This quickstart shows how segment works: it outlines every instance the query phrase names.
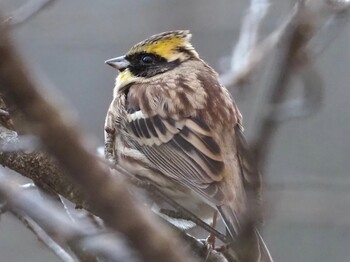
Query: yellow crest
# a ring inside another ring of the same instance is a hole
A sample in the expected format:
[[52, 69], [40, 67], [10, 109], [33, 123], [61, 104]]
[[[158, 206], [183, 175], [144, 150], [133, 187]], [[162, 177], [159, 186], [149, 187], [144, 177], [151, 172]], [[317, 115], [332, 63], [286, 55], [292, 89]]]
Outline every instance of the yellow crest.
[[174, 55], [179, 52], [179, 49], [194, 50], [190, 42], [191, 36], [192, 36], [188, 30], [178, 30], [176, 31], [172, 31], [166, 32], [151, 36], [151, 37], [139, 43], [134, 46], [128, 51], [127, 55], [129, 55], [140, 52], [153, 53], [165, 58], [169, 61], [174, 59]]

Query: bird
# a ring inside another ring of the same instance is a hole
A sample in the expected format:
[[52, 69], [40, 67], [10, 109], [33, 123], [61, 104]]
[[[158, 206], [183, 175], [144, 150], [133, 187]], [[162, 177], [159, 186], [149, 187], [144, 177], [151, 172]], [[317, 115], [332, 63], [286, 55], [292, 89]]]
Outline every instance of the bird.
[[[149, 179], [165, 193], [189, 209], [194, 208], [200, 209], [205, 206], [212, 210], [217, 210], [223, 221], [230, 237], [234, 239], [242, 233], [242, 225], [249, 209], [260, 209], [260, 195], [261, 181], [259, 173], [251, 162], [251, 156], [243, 134], [242, 115], [228, 90], [220, 83], [218, 73], [201, 58], [191, 43], [192, 34], [188, 30], [173, 30], [154, 35], [134, 45], [125, 55], [106, 60], [105, 63], [119, 71], [115, 81], [112, 101], [108, 109], [105, 122], [105, 144], [113, 145], [105, 149], [106, 158], [115, 160], [122, 167], [141, 178]], [[241, 261], [272, 261], [271, 256], [258, 230], [254, 228], [253, 239], [253, 247], [241, 256]]]

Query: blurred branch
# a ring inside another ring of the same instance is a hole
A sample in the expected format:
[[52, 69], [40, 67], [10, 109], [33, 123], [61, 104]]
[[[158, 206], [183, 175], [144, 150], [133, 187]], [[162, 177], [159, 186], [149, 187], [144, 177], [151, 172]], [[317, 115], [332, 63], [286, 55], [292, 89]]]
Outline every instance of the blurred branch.
[[12, 26], [16, 26], [20, 25], [29, 20], [39, 13], [42, 10], [55, 2], [55, 0], [29, 0], [28, 2], [20, 7], [7, 17], [3, 22], [4, 25]]
[[[0, 164], [9, 168], [28, 178], [32, 179], [37, 184], [45, 188], [49, 188], [54, 191], [60, 194], [78, 206], [86, 206], [82, 193], [77, 187], [72, 184], [71, 180], [66, 177], [63, 172], [58, 166], [57, 162], [42, 152], [34, 152], [26, 153], [22, 151], [10, 152], [0, 151]], [[10, 143], [12, 147], [20, 147], [20, 143], [17, 137], [17, 133], [0, 126], [0, 144], [6, 146]]]
[[33, 232], [33, 234], [37, 237], [39, 241], [45, 245], [61, 260], [65, 262], [72, 262], [76, 261], [76, 258], [74, 258], [65, 250], [52, 239], [48, 234], [29, 217], [20, 215], [13, 211], [11, 212], [24, 224], [25, 224], [28, 229]]
[[275, 121], [287, 121], [293, 119], [305, 117], [317, 112], [321, 108], [323, 99], [323, 82], [320, 76], [316, 70], [311, 65], [307, 65], [298, 75], [300, 77], [303, 89], [303, 93], [300, 98], [293, 100], [289, 100], [280, 104], [281, 105], [277, 105], [275, 110], [279, 113], [274, 117], [276, 117]]
[[[267, 154], [272, 138], [276, 131], [280, 121], [308, 115], [316, 111], [320, 108], [322, 100], [322, 81], [319, 75], [313, 66], [313, 61], [329, 43], [327, 40], [323, 41], [326, 32], [331, 33], [329, 24], [317, 24], [325, 14], [318, 9], [313, 10], [307, 6], [304, 1], [299, 1], [297, 5], [297, 12], [294, 17], [287, 26], [285, 31], [280, 37], [280, 42], [274, 67], [271, 71], [272, 73], [269, 92], [267, 96], [268, 101], [264, 105], [262, 112], [261, 121], [257, 129], [253, 150], [257, 161], [260, 167], [264, 167]], [[295, 75], [299, 76], [302, 81], [304, 93], [301, 99], [293, 101], [285, 101], [288, 93], [290, 78]], [[347, 0], [347, 5], [342, 5], [342, 8], [333, 8], [326, 18], [330, 19], [334, 22], [340, 19], [342, 26], [350, 19], [342, 17], [348, 14], [350, 4]], [[324, 37], [319, 37], [319, 32]], [[335, 31], [339, 31], [340, 27]]]
[[8, 207], [6, 203], [7, 202], [1, 201], [0, 204], [0, 218], [1, 216], [2, 215], [8, 211]]
[[[269, 5], [268, 1], [264, 0], [251, 0], [250, 6], [242, 24], [241, 31], [238, 42], [233, 51], [231, 58], [231, 66], [229, 70], [221, 75], [222, 84], [228, 87], [232, 87], [244, 84], [250, 81], [253, 75], [268, 55], [276, 48], [288, 26], [292, 21], [296, 15], [297, 9], [297, 4], [278, 29], [277, 29], [263, 40], [259, 42], [257, 42], [259, 28], [262, 20], [267, 12]], [[316, 36], [309, 41], [308, 46], [308, 51], [310, 58], [314, 58], [320, 54], [336, 37], [345, 27], [349, 20], [349, 15], [350, 3], [346, 0], [327, 0], [325, 5], [323, 1], [319, 1], [322, 6], [323, 10], [319, 10], [318, 16], [322, 16], [326, 17], [326, 21], [324, 22]]]
[[[251, 32], [244, 32], [250, 29], [243, 23], [239, 40], [232, 56], [233, 63], [238, 67], [232, 66], [230, 71], [222, 76], [223, 83], [229, 86], [233, 86], [248, 82], [253, 74], [270, 52], [278, 47], [277, 61], [271, 77], [271, 90], [267, 96], [271, 100], [264, 105], [262, 120], [255, 139], [254, 148], [257, 160], [261, 163], [265, 162], [263, 156], [267, 155], [267, 146], [277, 126], [278, 121], [307, 116], [320, 108], [323, 96], [322, 87], [322, 80], [312, 65], [313, 60], [318, 56], [341, 31], [349, 20], [350, 2], [345, 0], [330, 0], [325, 2], [311, 3], [317, 1], [298, 1], [293, 10], [279, 28], [259, 43], [255, 44], [254, 38], [246, 37], [250, 35], [256, 36], [258, 28], [258, 23], [262, 17], [253, 12], [248, 12], [245, 21], [252, 21]], [[291, 74], [299, 73], [302, 83], [304, 92], [301, 99], [284, 102], [286, 95]], [[239, 43], [246, 43], [246, 49], [241, 49]], [[320, 5], [312, 11], [309, 5]], [[256, 1], [251, 0], [251, 8]], [[254, 19], [248, 17], [254, 15], [258, 17]], [[239, 61], [239, 53], [243, 62]], [[265, 9], [261, 9], [263, 15]], [[291, 43], [295, 40], [300, 42]]]
[[121, 181], [110, 175], [106, 167], [102, 166], [94, 155], [88, 152], [84, 146], [82, 132], [77, 129], [74, 124], [68, 121], [66, 116], [60, 114], [58, 110], [45, 99], [34, 86], [39, 84], [34, 82], [17, 54], [8, 38], [6, 30], [2, 27], [0, 31], [0, 90], [3, 94], [5, 100], [11, 101], [26, 118], [35, 132], [49, 151], [58, 161], [67, 173], [81, 188], [88, 200], [95, 214], [101, 217], [109, 227], [123, 233], [130, 243], [142, 256], [145, 261], [192, 261], [182, 247], [165, 227], [156, 226], [154, 222], [146, 212], [136, 205]]
[[[115, 236], [111, 237], [111, 235], [100, 231], [93, 225], [85, 221], [81, 220], [77, 223], [73, 223], [68, 217], [63, 214], [61, 209], [48, 200], [39, 199], [35, 196], [33, 191], [20, 189], [19, 185], [12, 181], [11, 176], [0, 172], [0, 196], [7, 201], [9, 208], [21, 217], [29, 216], [34, 221], [38, 224], [40, 228], [45, 230], [45, 234], [47, 233], [54, 241], [63, 245], [74, 246], [80, 249], [83, 248], [90, 252], [98, 254], [114, 261], [134, 261], [131, 256], [127, 252], [128, 248], [119, 249], [120, 246], [125, 246]], [[90, 237], [94, 237], [94, 241], [104, 241], [109, 244], [103, 247], [96, 243], [93, 250], [82, 244]], [[41, 230], [36, 226], [30, 222], [29, 226], [41, 240], [45, 239], [44, 241], [48, 240]], [[44, 243], [51, 246], [51, 241]], [[26, 218], [26, 222], [31, 221]], [[105, 235], [107, 239], [103, 239]]]
[[305, 47], [313, 32], [312, 16], [306, 15], [305, 4], [302, 0], [297, 5], [297, 12], [295, 16], [287, 27], [281, 38], [282, 43], [280, 44], [273, 70], [272, 69], [273, 74], [270, 78], [271, 82], [269, 83], [270, 89], [267, 95], [268, 102], [265, 104], [265, 109], [262, 110], [261, 122], [257, 130], [257, 134], [253, 149], [257, 162], [260, 167], [264, 166], [266, 154], [269, 150], [268, 146], [271, 144], [271, 140], [277, 129], [280, 110], [282, 107], [281, 105], [287, 96], [288, 89], [291, 76], [298, 66], [305, 66], [309, 61], [306, 60]]
[[[259, 67], [266, 56], [275, 48], [277, 53], [273, 68], [270, 72], [269, 91], [266, 97], [268, 101], [264, 104], [252, 149], [253, 157], [252, 166], [263, 170], [273, 137], [281, 120], [286, 120], [311, 114], [320, 108], [322, 99], [322, 81], [319, 75], [312, 65], [313, 59], [321, 52], [313, 50], [322, 50], [329, 41], [320, 42], [321, 38], [315, 39], [320, 48], [316, 49], [312, 41], [321, 28], [329, 34], [329, 23], [325, 26], [321, 22], [320, 16], [325, 14], [309, 7], [311, 1], [298, 1], [291, 13], [280, 27], [259, 44], [255, 44], [258, 28], [258, 24], [265, 13], [263, 8], [260, 16], [253, 12], [247, 14], [257, 17], [247, 21], [253, 21], [253, 25], [250, 29], [243, 23], [239, 40], [232, 56], [233, 61], [230, 71], [222, 76], [223, 84], [231, 86], [248, 82], [253, 72]], [[241, 249], [246, 250], [250, 248], [249, 243], [244, 241], [259, 223], [259, 217], [258, 211], [248, 210], [239, 243], [243, 245]], [[302, 81], [304, 93], [300, 99], [285, 102], [288, 94], [290, 81], [293, 75], [298, 75]], [[348, 18], [343, 16], [348, 10], [349, 5], [343, 5], [341, 9], [335, 10], [333, 7], [332, 14], [328, 13], [326, 17], [332, 19], [333, 23], [344, 25]], [[247, 200], [254, 199], [257, 195], [253, 193]], [[241, 43], [245, 43], [245, 49], [239, 47]], [[255, 2], [251, 1], [251, 8]], [[256, 207], [251, 204], [250, 209]], [[249, 38], [250, 32], [253, 37]]]
[[[29, 227], [34, 233], [45, 245], [49, 245], [52, 250], [60, 256], [64, 256], [66, 253], [59, 253], [62, 251], [60, 245], [67, 245], [75, 251], [83, 249], [90, 253], [94, 253], [106, 259], [112, 259], [112, 261], [136, 261], [133, 254], [128, 254], [129, 250], [114, 236], [110, 233], [101, 230], [93, 223], [88, 222], [84, 220], [80, 220], [76, 223], [72, 223], [72, 220], [62, 213], [62, 209], [58, 207], [51, 201], [35, 197], [33, 190], [25, 190], [19, 185], [13, 182], [10, 175], [0, 173], [0, 194], [8, 203], [11, 211]], [[222, 254], [214, 250], [209, 249], [206, 242], [197, 239], [174, 227], [172, 228], [190, 249], [192, 254], [197, 257], [208, 262], [234, 262], [230, 256]], [[64, 261], [72, 261], [67, 257], [61, 259]], [[90, 260], [82, 259], [79, 255], [80, 261], [92, 261]]]
[[341, 32], [343, 32], [350, 18], [349, 14], [350, 10], [350, 1], [346, 0], [328, 0], [325, 4], [319, 7], [320, 11], [319, 12], [320, 16], [324, 16], [324, 20], [317, 33], [310, 41], [307, 46], [311, 58], [314, 59], [322, 53]]
[[[45, 153], [34, 151], [30, 152], [23, 145], [23, 140], [18, 139], [18, 134], [14, 130], [14, 125], [10, 117], [0, 118], [0, 164], [9, 168], [28, 178], [32, 179], [35, 184], [43, 188], [44, 190], [58, 193], [77, 205], [78, 206], [86, 206], [81, 192], [77, 187], [73, 185], [71, 181], [58, 166], [57, 162], [55, 161]], [[1, 97], [0, 98], [0, 108], [8, 114], [9, 109]], [[22, 149], [26, 149], [25, 153]]]
[[[243, 74], [241, 72], [246, 72], [248, 67], [252, 67], [253, 62], [251, 61], [257, 59], [257, 54], [266, 53], [261, 51], [253, 53], [252, 51], [256, 50], [256, 47], [258, 39], [258, 35], [262, 21], [266, 14], [271, 3], [267, 0], [251, 0], [250, 5], [243, 20], [241, 28], [239, 37], [232, 54], [231, 61], [231, 66], [228, 72], [224, 73], [220, 76], [222, 84], [228, 87], [236, 85], [242, 77], [236, 77]], [[263, 45], [265, 50], [268, 42]]]
[[[73, 259], [69, 253], [65, 250], [56, 242], [38, 225], [29, 217], [26, 215], [22, 215], [12, 210], [12, 213], [32, 231], [38, 238], [42, 242], [50, 249], [56, 254], [60, 257], [61, 255], [63, 261], [69, 261]], [[67, 218], [71, 223], [78, 223], [78, 220], [73, 216], [71, 212], [64, 202], [61, 196], [54, 191], [41, 181], [40, 184], [44, 186], [39, 186], [32, 182], [22, 185], [20, 185], [20, 189], [25, 190], [29, 190], [32, 192], [38, 192], [41, 198], [54, 202], [57, 206], [57, 209], [61, 208], [60, 209], [61, 214]], [[94, 254], [88, 253], [82, 248], [77, 247], [74, 243], [69, 242], [65, 244], [69, 247], [69, 248], [75, 255], [76, 258], [72, 261], [77, 261], [77, 260], [85, 262], [97, 262], [98, 258]], [[87, 214], [91, 214], [87, 211], [79, 210], [78, 214], [83, 213], [87, 219]], [[103, 227], [97, 226], [95, 222], [94, 225], [99, 229]], [[84, 218], [80, 217], [79, 222]], [[66, 257], [69, 256], [70, 258]]]

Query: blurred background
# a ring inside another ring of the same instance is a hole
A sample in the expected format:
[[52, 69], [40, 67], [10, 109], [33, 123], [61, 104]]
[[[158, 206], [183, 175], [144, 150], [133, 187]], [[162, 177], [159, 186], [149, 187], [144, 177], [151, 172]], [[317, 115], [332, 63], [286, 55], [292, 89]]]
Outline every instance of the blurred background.
[[[75, 111], [83, 130], [87, 134], [92, 145], [97, 146], [103, 144], [103, 129], [105, 113], [112, 98], [112, 93], [116, 71], [104, 64], [105, 59], [121, 55], [134, 44], [153, 34], [174, 29], [190, 29], [193, 35], [193, 43], [200, 55], [221, 73], [228, 67], [232, 49], [238, 37], [242, 19], [249, 1], [241, 0], [232, 1], [226, 0], [215, 1], [205, 0], [150, 0], [126, 1], [106, 0], [102, 1], [86, 0], [58, 1], [22, 26], [13, 29], [13, 36], [28, 64], [45, 73], [60, 94]], [[296, 261], [350, 261], [350, 160], [350, 125], [348, 104], [350, 99], [349, 75], [350, 55], [349, 48], [350, 30], [346, 29], [316, 61], [316, 66], [324, 81], [324, 99], [322, 109], [311, 117], [285, 122], [278, 131], [268, 156], [268, 166], [266, 174], [266, 193], [268, 204], [266, 208], [266, 223], [263, 234], [275, 261], [291, 262]], [[0, 223], [0, 261], [58, 261], [56, 257], [46, 250], [23, 225], [8, 215], [2, 215]], [[247, 136], [252, 139], [260, 107], [264, 100], [266, 82], [263, 77], [269, 72], [261, 72], [260, 76], [235, 97], [244, 117]], [[278, 27], [291, 9], [291, 0], [274, 0], [262, 27], [262, 37]], [[17, 0], [0, 0], [1, 13], [7, 14], [27, 1]], [[297, 79], [294, 87], [298, 89]]]

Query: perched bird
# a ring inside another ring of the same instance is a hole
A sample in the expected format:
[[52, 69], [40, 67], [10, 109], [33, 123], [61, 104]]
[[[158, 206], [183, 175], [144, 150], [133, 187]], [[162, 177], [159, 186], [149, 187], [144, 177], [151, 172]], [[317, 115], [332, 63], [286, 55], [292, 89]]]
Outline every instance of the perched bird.
[[[123, 167], [138, 176], [150, 179], [164, 192], [188, 208], [203, 205], [218, 210], [230, 235], [234, 238], [241, 233], [241, 226], [248, 210], [248, 205], [255, 205], [259, 209], [260, 176], [250, 164], [246, 156], [246, 148], [242, 132], [242, 116], [227, 89], [220, 84], [217, 73], [201, 59], [190, 42], [191, 34], [185, 30], [177, 30], [155, 35], [135, 45], [123, 56], [106, 60], [107, 64], [119, 70], [119, 74], [116, 79], [113, 98], [107, 114], [105, 128], [106, 144], [112, 144], [111, 148], [106, 148], [106, 157], [114, 159]], [[248, 251], [249, 255], [239, 261], [273, 261], [257, 229], [254, 234], [254, 246]], [[254, 196], [254, 200], [249, 199]]]

